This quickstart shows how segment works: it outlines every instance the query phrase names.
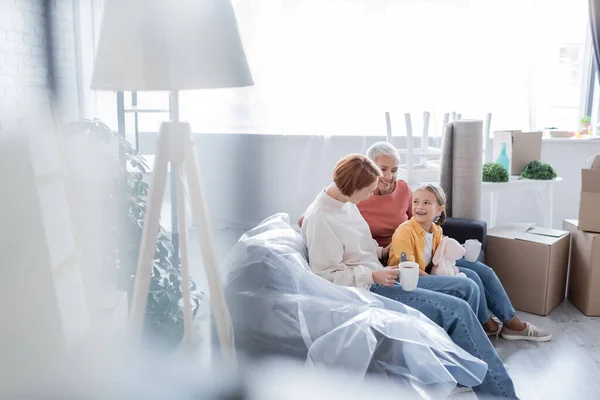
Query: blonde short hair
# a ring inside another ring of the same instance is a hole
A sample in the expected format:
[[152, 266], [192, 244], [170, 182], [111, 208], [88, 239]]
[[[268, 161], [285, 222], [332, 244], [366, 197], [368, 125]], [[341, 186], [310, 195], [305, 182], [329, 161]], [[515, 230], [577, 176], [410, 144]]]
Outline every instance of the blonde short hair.
[[398, 164], [400, 163], [400, 156], [398, 151], [396, 147], [389, 143], [384, 141], [379, 141], [381, 142], [377, 142], [370, 146], [366, 152], [366, 156], [374, 162], [377, 158], [381, 156], [387, 156], [395, 159]]

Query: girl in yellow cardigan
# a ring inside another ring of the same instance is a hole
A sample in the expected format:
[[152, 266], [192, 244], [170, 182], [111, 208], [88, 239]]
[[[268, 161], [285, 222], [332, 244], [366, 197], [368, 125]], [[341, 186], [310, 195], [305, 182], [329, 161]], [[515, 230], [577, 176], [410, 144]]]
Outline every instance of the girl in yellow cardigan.
[[[418, 263], [420, 267], [419, 286], [424, 285], [431, 290], [436, 290], [429, 280], [434, 279], [465, 279], [460, 277], [445, 277], [429, 275], [432, 266], [432, 258], [443, 235], [443, 230], [441, 226], [446, 218], [445, 208], [446, 196], [444, 192], [438, 185], [428, 184], [419, 187], [413, 194], [412, 211], [413, 217], [398, 227], [392, 237], [391, 247], [389, 253], [388, 266], [395, 266], [399, 264], [401, 254], [405, 253], [407, 261], [413, 261]], [[551, 340], [552, 335], [529, 323], [520, 321], [502, 285], [493, 270], [486, 265], [480, 262], [471, 263], [461, 258], [456, 264], [460, 271], [464, 273], [479, 286], [480, 296], [479, 307], [474, 311], [489, 336], [497, 336], [501, 334], [504, 339], [511, 340], [525, 340], [541, 342]], [[490, 317], [490, 311], [499, 319], [500, 323]]]

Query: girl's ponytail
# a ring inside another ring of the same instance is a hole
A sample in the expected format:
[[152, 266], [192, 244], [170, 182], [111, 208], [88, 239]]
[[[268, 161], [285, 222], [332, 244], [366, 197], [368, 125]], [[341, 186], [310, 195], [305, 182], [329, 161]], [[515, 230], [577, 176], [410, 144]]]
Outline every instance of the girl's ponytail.
[[437, 218], [436, 223], [437, 225], [441, 225], [445, 222], [446, 218], [446, 210], [442, 211], [439, 217]]

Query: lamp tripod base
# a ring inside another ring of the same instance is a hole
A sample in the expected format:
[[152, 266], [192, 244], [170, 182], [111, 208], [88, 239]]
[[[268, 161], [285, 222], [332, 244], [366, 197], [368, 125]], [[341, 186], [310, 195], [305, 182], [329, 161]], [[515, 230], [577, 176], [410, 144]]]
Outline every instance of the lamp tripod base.
[[130, 329], [131, 339], [135, 342], [139, 342], [143, 326], [159, 228], [160, 213], [167, 181], [169, 162], [172, 169], [175, 182], [180, 248], [181, 282], [184, 310], [184, 347], [191, 349], [191, 301], [189, 265], [187, 244], [185, 198], [188, 197], [193, 220], [197, 226], [198, 238], [204, 261], [205, 271], [208, 283], [210, 299], [218, 337], [223, 357], [232, 361], [236, 359], [231, 317], [227, 306], [218, 268], [218, 260], [215, 252], [194, 150], [189, 123], [175, 122], [166, 122], [161, 125], [158, 139], [153, 178], [149, 193], [147, 208], [142, 235], [130, 315]]

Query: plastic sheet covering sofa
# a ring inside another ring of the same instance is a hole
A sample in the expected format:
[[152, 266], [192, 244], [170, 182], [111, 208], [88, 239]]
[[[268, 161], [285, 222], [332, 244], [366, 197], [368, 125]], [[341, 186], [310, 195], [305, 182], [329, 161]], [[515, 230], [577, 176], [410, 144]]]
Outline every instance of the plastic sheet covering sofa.
[[236, 348], [249, 357], [281, 355], [303, 359], [310, 368], [329, 367], [341, 368], [361, 379], [369, 373], [390, 378], [403, 389], [421, 398], [443, 398], [459, 383], [466, 386], [475, 386], [482, 382], [488, 366], [456, 346], [444, 331], [419, 312], [398, 302], [381, 297], [362, 289], [338, 286], [311, 273], [307, 261], [307, 250], [299, 233], [291, 228], [287, 214], [275, 214], [242, 236], [223, 264], [225, 291], [233, 322]]

